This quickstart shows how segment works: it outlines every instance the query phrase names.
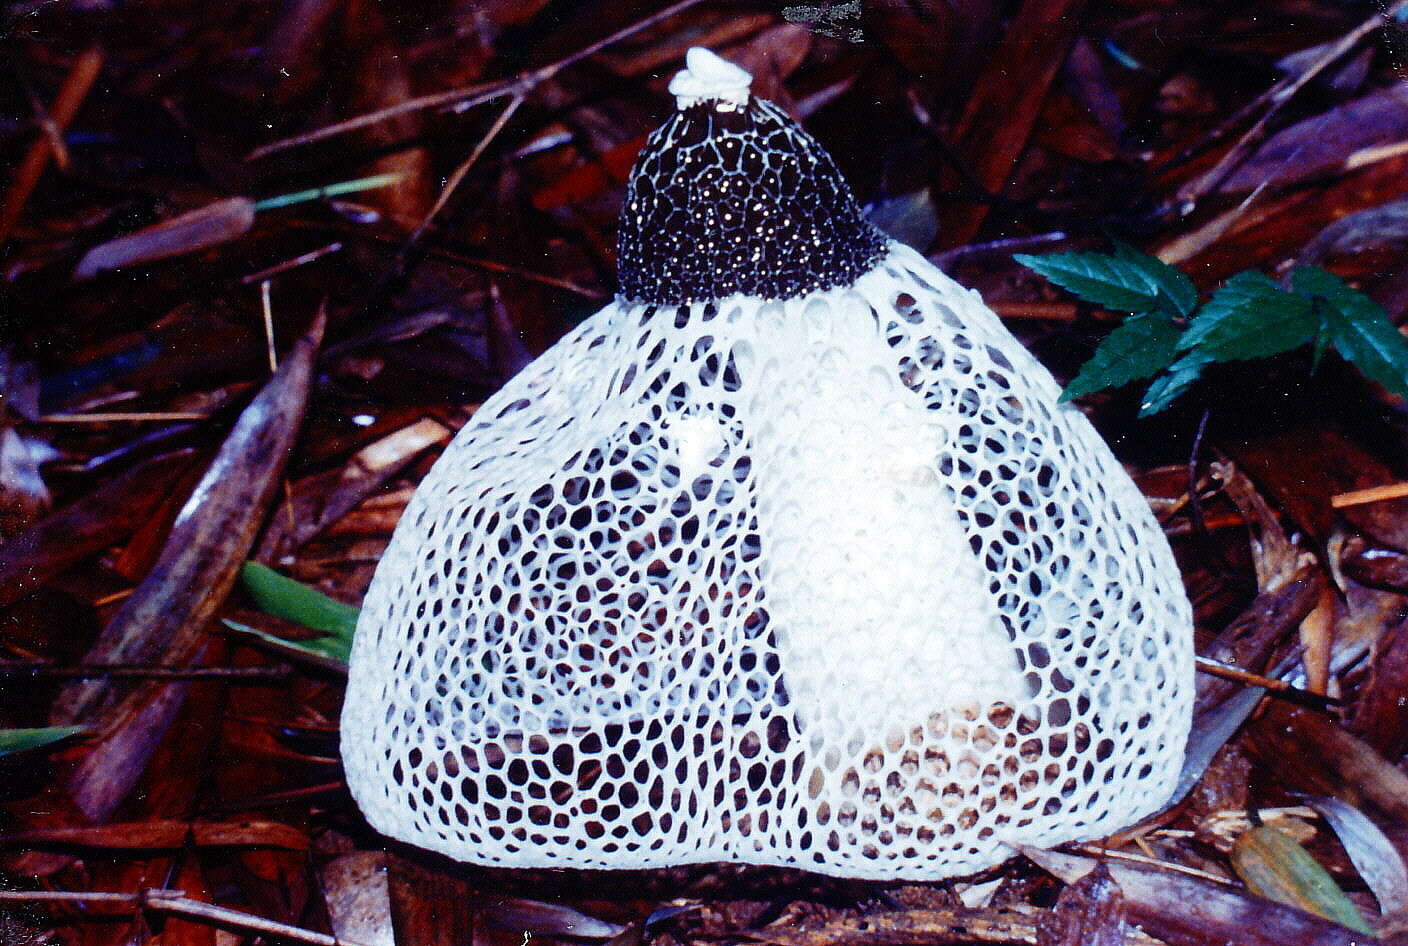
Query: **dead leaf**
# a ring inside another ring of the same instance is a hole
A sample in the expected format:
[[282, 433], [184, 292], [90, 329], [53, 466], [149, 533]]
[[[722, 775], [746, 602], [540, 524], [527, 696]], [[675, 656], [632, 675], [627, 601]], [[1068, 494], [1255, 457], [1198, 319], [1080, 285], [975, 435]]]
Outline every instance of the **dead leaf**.
[[[1172, 946], [1289, 946], [1365, 946], [1365, 935], [1308, 913], [1182, 873], [1112, 860], [1104, 862], [1122, 892], [1128, 921]], [[1066, 883], [1074, 883], [1095, 870], [1100, 862], [1093, 859], [1022, 846], [1022, 853]]]
[[14, 603], [66, 568], [123, 538], [145, 520], [166, 497], [172, 484], [196, 453], [188, 448], [150, 459], [107, 481], [86, 496], [48, 516], [0, 546], [0, 608]]
[[1339, 169], [1350, 154], [1370, 146], [1401, 141], [1408, 137], [1408, 86], [1401, 83], [1374, 92], [1290, 126], [1270, 138], [1217, 188], [1220, 193], [1236, 193], [1250, 190], [1270, 181], [1281, 187], [1313, 178]]
[[[176, 666], [195, 659], [201, 650], [203, 627], [229, 592], [248, 553], [302, 419], [315, 357], [325, 323], [322, 314], [285, 357], [278, 371], [242, 415], [176, 521], [163, 553], [150, 574], [124, 603], [86, 655], [87, 663], [156, 662]], [[137, 780], [159, 736], [184, 698], [185, 684], [152, 684], [119, 688], [110, 680], [95, 680], [67, 687], [55, 704], [52, 718], [64, 722], [99, 718], [107, 729], [68, 783], [75, 801], [94, 821], [105, 821]], [[124, 707], [108, 715], [121, 699]]]
[[1385, 918], [1408, 918], [1408, 869], [1401, 855], [1381, 829], [1358, 809], [1339, 799], [1328, 796], [1306, 798], [1306, 803], [1316, 809], [1333, 829], [1361, 877], [1374, 895]]
[[246, 197], [232, 197], [215, 201], [207, 205], [96, 246], [87, 252], [74, 270], [73, 279], [86, 281], [103, 272], [196, 252], [226, 243], [244, 236], [252, 228], [255, 217], [255, 201]]

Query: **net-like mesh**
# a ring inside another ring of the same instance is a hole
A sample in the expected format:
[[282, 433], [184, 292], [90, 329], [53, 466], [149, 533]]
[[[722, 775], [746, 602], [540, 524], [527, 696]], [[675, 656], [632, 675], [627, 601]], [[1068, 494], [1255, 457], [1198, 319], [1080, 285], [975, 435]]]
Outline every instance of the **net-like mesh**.
[[372, 583], [357, 631], [342, 730], [347, 779], [369, 822], [388, 835], [467, 861], [494, 865], [635, 868], [717, 860], [788, 865], [853, 877], [929, 878], [973, 872], [1011, 856], [1013, 842], [1042, 846], [1106, 834], [1157, 808], [1173, 790], [1189, 725], [1192, 688], [1191, 616], [1171, 554], [1142, 497], [1086, 420], [983, 304], [911, 251], [893, 244], [882, 262], [851, 286], [774, 303], [743, 296], [678, 306], [614, 303], [592, 317], [485, 403], [419, 488]]

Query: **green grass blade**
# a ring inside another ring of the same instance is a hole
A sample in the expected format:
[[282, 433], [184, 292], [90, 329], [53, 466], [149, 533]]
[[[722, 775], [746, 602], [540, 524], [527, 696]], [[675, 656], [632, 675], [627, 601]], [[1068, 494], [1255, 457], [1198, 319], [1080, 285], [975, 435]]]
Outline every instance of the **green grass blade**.
[[87, 727], [78, 725], [34, 728], [0, 729], [0, 757], [48, 746], [86, 731]]

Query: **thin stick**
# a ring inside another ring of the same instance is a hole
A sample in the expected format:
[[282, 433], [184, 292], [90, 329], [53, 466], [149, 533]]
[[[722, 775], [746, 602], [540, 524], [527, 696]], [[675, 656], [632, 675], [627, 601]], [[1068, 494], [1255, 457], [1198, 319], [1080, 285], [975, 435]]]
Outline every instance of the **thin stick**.
[[67, 173], [71, 165], [71, 157], [63, 137], [63, 132], [54, 121], [47, 108], [32, 86], [16, 68], [16, 76], [19, 80], [34, 116], [35, 122], [48, 142], [51, 152], [51, 159], [60, 173]]
[[261, 305], [266, 340], [268, 361], [271, 373], [277, 372], [277, 358], [275, 346], [271, 294], [271, 280], [265, 279], [260, 283]]
[[992, 302], [989, 307], [1002, 318], [1029, 319], [1069, 322], [1074, 321], [1077, 315], [1077, 307], [1074, 303], [1053, 302], [1049, 303], [1033, 302]]
[[1235, 224], [1243, 219], [1276, 179], [1274, 173], [1262, 181], [1233, 209], [1215, 218], [1192, 232], [1179, 237], [1157, 250], [1155, 254], [1160, 260], [1170, 265], [1181, 263], [1207, 248], [1229, 233]]
[[1056, 230], [1045, 233], [1028, 236], [1009, 237], [985, 242], [956, 247], [930, 255], [929, 260], [941, 268], [953, 263], [973, 256], [994, 255], [1005, 255], [1037, 249], [1064, 241], [1068, 238], [1068, 234], [1063, 231]]
[[452, 173], [429, 211], [409, 236], [399, 251], [396, 271], [401, 273], [409, 253], [424, 236], [434, 220], [448, 203], [459, 186], [490, 144], [499, 134], [524, 100], [525, 95], [518, 95], [511, 100], [465, 160]]
[[625, 27], [553, 63], [511, 79], [445, 91], [415, 98], [303, 134], [261, 146], [250, 153], [245, 160], [253, 161], [284, 150], [305, 145], [384, 121], [410, 112], [453, 105], [455, 111], [462, 111], [479, 104], [511, 95], [524, 98], [539, 85], [555, 76], [559, 71], [632, 35], [699, 4], [703, 0], [680, 0], [658, 12]]
[[104, 595], [92, 601], [91, 606], [97, 608], [105, 606], [123, 600], [132, 595], [135, 591], [135, 587], [131, 587]]
[[247, 285], [258, 282], [263, 282], [283, 273], [310, 263], [343, 249], [343, 244], [339, 242], [334, 242], [276, 265], [241, 278], [241, 283]]
[[1080, 845], [1078, 849], [1089, 855], [1120, 860], [1164, 870], [1183, 874], [1212, 882], [1225, 887], [1234, 885], [1227, 878], [1180, 864], [1142, 855], [1119, 851], [1095, 845]]
[[[107, 891], [26, 891], [0, 890], [0, 902], [112, 902], [138, 904], [144, 895]], [[184, 897], [184, 891], [176, 890], [152, 890], [144, 892], [149, 897], [159, 894], [164, 894], [174, 897]]]
[[1269, 691], [1294, 694], [1305, 698], [1318, 704], [1332, 704], [1340, 702], [1338, 699], [1303, 689], [1282, 680], [1254, 673], [1198, 655], [1195, 659], [1196, 670], [1215, 676], [1263, 688]]
[[184, 411], [171, 411], [167, 412], [111, 412], [65, 413], [42, 415], [39, 419], [39, 423], [60, 424], [75, 424], [121, 422], [160, 422], [206, 420], [210, 415], [205, 413]]
[[[433, 246], [425, 249], [429, 257], [463, 266], [481, 268], [493, 272], [500, 272], [520, 277], [526, 280], [565, 290], [589, 299], [601, 299], [611, 294], [605, 291], [582, 286], [571, 281], [500, 262], [471, 256], [438, 246]], [[368, 230], [362, 230], [352, 234], [358, 238], [386, 245], [396, 242], [386, 235]], [[398, 217], [392, 219], [403, 220], [407, 218]], [[407, 220], [407, 226], [413, 225]]]
[[1408, 481], [1390, 484], [1332, 495], [1330, 501], [1332, 508], [1338, 509], [1352, 507], [1377, 502], [1408, 497]]
[[311, 797], [345, 791], [346, 783], [340, 780], [301, 788], [272, 793], [224, 802], [202, 809], [202, 814], [213, 814], [228, 813], [273, 807], [295, 801], [301, 801]]
[[[24, 207], [53, 155], [48, 137], [41, 135], [28, 149], [17, 170], [0, 212], [0, 244], [5, 242], [22, 215]], [[53, 126], [60, 135], [70, 125], [91, 89], [103, 64], [103, 52], [98, 48], [93, 46], [80, 55], [57, 94], [48, 115]]]
[[289, 666], [223, 667], [202, 667], [192, 668], [164, 667], [136, 664], [83, 664], [67, 666], [57, 666], [38, 661], [0, 661], [0, 678], [73, 679], [133, 678], [167, 680], [189, 680], [212, 679], [233, 681], [280, 682], [288, 679], [292, 671]]
[[79, 892], [53, 891], [0, 891], [0, 902], [111, 902], [131, 904], [136, 909], [151, 909], [200, 919], [321, 946], [365, 946], [359, 942], [283, 923], [248, 913], [188, 898], [180, 891], [165, 889], [145, 889], [134, 894], [95, 891]]
[[591, 299], [601, 299], [610, 294], [606, 291], [582, 286], [571, 281], [535, 272], [516, 266], [491, 260], [446, 252], [436, 251], [437, 256], [489, 271], [516, 276], [526, 280], [557, 288]]

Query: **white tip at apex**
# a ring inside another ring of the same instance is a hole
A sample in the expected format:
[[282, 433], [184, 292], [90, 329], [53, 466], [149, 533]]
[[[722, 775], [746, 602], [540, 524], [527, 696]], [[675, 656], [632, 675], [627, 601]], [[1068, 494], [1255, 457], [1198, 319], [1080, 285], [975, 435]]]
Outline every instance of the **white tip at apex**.
[[715, 101], [726, 107], [741, 108], [747, 104], [752, 77], [747, 71], [702, 47], [693, 47], [686, 53], [686, 68], [675, 75], [669, 86], [669, 91], [676, 96], [678, 108], [683, 109], [704, 101]]

